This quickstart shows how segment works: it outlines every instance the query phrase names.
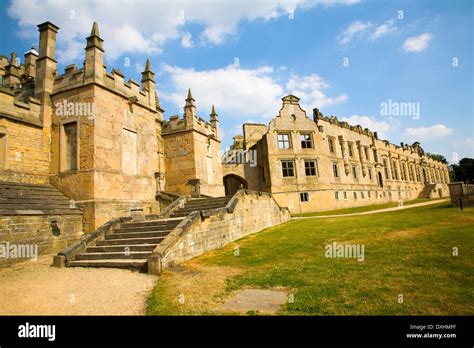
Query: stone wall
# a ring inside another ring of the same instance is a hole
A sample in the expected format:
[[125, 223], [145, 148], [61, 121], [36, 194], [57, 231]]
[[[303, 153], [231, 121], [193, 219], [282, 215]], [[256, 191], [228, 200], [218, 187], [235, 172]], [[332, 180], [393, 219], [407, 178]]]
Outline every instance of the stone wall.
[[223, 247], [227, 244], [248, 235], [290, 220], [291, 218], [287, 209], [279, 206], [270, 194], [246, 190], [242, 190], [235, 194], [226, 207], [200, 212], [193, 212], [178, 225], [157, 247], [149, 259], [148, 265], [149, 273], [157, 274], [172, 264], [179, 263], [197, 256], [207, 251]]
[[[37, 245], [39, 255], [46, 254], [55, 253], [65, 248], [79, 239], [83, 236], [82, 223], [82, 215], [43, 215], [31, 216], [19, 215], [17, 216], [0, 216], [0, 244], [6, 245], [7, 241], [10, 245]], [[5, 258], [0, 255], [0, 267], [24, 260], [20, 258]], [[56, 220], [61, 232], [59, 236], [54, 236], [52, 232], [51, 223]]]

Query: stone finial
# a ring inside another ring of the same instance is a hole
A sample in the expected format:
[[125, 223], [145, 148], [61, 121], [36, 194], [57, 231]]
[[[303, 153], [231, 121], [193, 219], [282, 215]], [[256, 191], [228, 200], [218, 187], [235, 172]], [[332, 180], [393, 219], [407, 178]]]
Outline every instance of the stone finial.
[[103, 51], [103, 39], [100, 38], [99, 34], [99, 30], [98, 23], [94, 21], [92, 28], [91, 33], [89, 37], [87, 37], [87, 42], [86, 49], [91, 48], [97, 48]]
[[93, 22], [93, 24], [90, 36], [95, 36], [100, 37], [99, 33], [99, 29], [98, 24], [97, 22]]
[[217, 120], [218, 115], [215, 110], [215, 106], [213, 105], [212, 104], [211, 112], [210, 117], [211, 115], [211, 121], [214, 117]]
[[149, 59], [147, 58], [145, 68], [144, 72], [145, 70], [145, 72], [149, 72], [153, 71], [151, 69], [151, 64]]
[[191, 89], [189, 87], [188, 92], [186, 100], [185, 98], [186, 104], [184, 105], [189, 106], [195, 106], [195, 100], [192, 95]]
[[216, 112], [214, 105], [212, 105], [210, 117], [210, 124], [215, 127], [217, 128], [218, 126], [218, 122], [219, 122], [218, 118], [218, 114]]
[[192, 127], [194, 123], [194, 119], [196, 116], [196, 110], [195, 101], [192, 95], [191, 90], [192, 89], [188, 89], [188, 94], [186, 100], [185, 98], [186, 103], [184, 109], [184, 114], [186, 122], [186, 126], [188, 127]]
[[[144, 71], [142, 73], [142, 84], [149, 89], [154, 89], [154, 74], [151, 69], [151, 64], [149, 59], [147, 59]], [[150, 83], [145, 83], [147, 82], [151, 82], [153, 83], [153, 87]]]

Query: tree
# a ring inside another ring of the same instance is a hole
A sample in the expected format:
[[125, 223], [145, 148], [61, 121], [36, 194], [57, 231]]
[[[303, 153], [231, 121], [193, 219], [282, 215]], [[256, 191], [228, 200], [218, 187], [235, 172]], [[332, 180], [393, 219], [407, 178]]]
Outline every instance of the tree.
[[441, 162], [445, 164], [448, 164], [448, 162], [444, 156], [439, 154], [435, 154], [427, 153], [427, 156], [432, 158], [433, 159]]
[[459, 161], [459, 164], [454, 164], [450, 166], [451, 171], [452, 169], [453, 175], [453, 181], [461, 181], [465, 183], [474, 183], [474, 159], [470, 158], [464, 158]]

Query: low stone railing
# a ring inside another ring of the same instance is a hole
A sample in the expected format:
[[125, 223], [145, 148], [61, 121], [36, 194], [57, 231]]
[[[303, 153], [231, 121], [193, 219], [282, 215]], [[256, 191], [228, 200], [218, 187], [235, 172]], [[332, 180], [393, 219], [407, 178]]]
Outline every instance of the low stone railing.
[[207, 251], [222, 247], [229, 243], [248, 235], [290, 220], [289, 209], [280, 207], [274, 198], [269, 193], [246, 190], [239, 190], [231, 199], [225, 207], [192, 212], [176, 226], [154, 250], [148, 259], [148, 272], [152, 274], [159, 274], [171, 264], [179, 263], [197, 256]]
[[74, 260], [76, 254], [86, 249], [87, 246], [94, 242], [107, 233], [110, 233], [114, 228], [119, 226], [121, 223], [129, 221], [133, 218], [131, 217], [120, 217], [111, 220], [106, 223], [98, 228], [93, 233], [89, 234], [79, 241], [73, 244], [59, 253], [53, 257], [53, 266], [58, 267], [62, 267], [66, 266], [68, 261]]

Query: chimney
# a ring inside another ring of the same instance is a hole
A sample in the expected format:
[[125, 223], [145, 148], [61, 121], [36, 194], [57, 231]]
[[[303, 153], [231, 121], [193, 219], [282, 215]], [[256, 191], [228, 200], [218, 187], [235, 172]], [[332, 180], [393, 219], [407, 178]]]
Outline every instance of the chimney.
[[104, 75], [105, 71], [104, 66], [104, 60], [103, 39], [100, 38], [99, 33], [99, 28], [97, 22], [94, 22], [92, 28], [90, 36], [86, 38], [87, 42], [86, 49], [84, 69], [85, 77], [85, 82], [92, 82], [90, 81], [99, 82], [97, 81], [103, 82]]
[[51, 104], [50, 95], [53, 91], [54, 81], [54, 75], [56, 71], [56, 67], [57, 61], [55, 60], [56, 40], [56, 35], [59, 29], [60, 28], [50, 22], [46, 22], [37, 26], [40, 33], [40, 39], [39, 56], [36, 60], [36, 72], [35, 97], [41, 101], [41, 107], [40, 116], [43, 123], [43, 127], [51, 127]]
[[29, 51], [25, 52], [24, 56], [25, 62], [25, 75], [28, 77], [35, 77], [36, 75], [36, 61], [38, 57], [38, 53], [35, 49], [34, 44]]

